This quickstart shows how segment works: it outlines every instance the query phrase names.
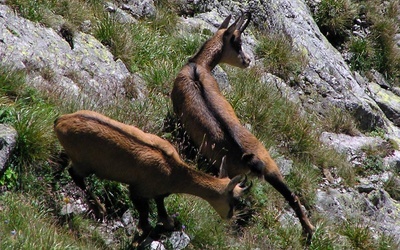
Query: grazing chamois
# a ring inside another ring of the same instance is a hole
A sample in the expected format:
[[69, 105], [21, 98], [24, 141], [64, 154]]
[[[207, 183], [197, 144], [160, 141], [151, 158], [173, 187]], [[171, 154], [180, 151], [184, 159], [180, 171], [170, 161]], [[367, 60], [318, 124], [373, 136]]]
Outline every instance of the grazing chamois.
[[284, 196], [294, 210], [301, 223], [304, 231], [310, 240], [315, 227], [310, 222], [302, 209], [301, 204], [297, 196], [291, 192], [285, 183], [277, 165], [260, 141], [241, 124], [229, 102], [223, 96], [215, 79], [210, 72], [218, 63], [225, 63], [243, 68], [249, 66], [250, 60], [242, 50], [241, 45], [241, 34], [249, 23], [251, 17], [248, 12], [237, 19], [232, 25], [228, 27], [231, 16], [227, 17], [220, 26], [212, 38], [205, 42], [199, 51], [181, 70], [176, 77], [171, 95], [174, 111], [190, 138], [199, 149], [200, 153], [205, 156], [217, 167], [225, 157], [226, 163], [226, 169], [230, 177], [251, 172], [256, 175], [262, 177]]
[[149, 199], [154, 199], [156, 203], [159, 221], [163, 223], [164, 228], [171, 230], [174, 226], [173, 219], [169, 217], [164, 205], [164, 198], [173, 193], [185, 193], [200, 197], [207, 201], [217, 212], [223, 218], [232, 218], [234, 207], [242, 196], [250, 186], [246, 186], [240, 175], [230, 180], [224, 173], [224, 164], [221, 165], [222, 178], [216, 178], [189, 166], [182, 161], [174, 147], [167, 141], [155, 135], [146, 133], [135, 127], [124, 124], [92, 111], [79, 111], [74, 113], [60, 116], [55, 122], [54, 129], [59, 140], [71, 161], [69, 172], [74, 182], [88, 194], [93, 195], [87, 190], [84, 180], [88, 175], [93, 174], [100, 178], [129, 184], [130, 197], [139, 214], [139, 228], [143, 230], [142, 240], [150, 233], [151, 227], [148, 220], [149, 206]]

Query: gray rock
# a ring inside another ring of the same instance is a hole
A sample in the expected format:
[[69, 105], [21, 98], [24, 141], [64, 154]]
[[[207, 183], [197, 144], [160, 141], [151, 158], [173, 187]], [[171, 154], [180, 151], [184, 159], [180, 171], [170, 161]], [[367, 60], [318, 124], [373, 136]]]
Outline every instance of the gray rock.
[[12, 152], [16, 145], [17, 133], [17, 131], [13, 128], [9, 126], [4, 124], [0, 124], [0, 173], [2, 173], [6, 170], [5, 168], [8, 161], [12, 153]]
[[225, 91], [229, 92], [231, 89], [227, 73], [218, 65], [213, 69], [212, 73], [216, 80], [217, 80], [219, 87], [222, 90], [220, 91]]
[[279, 167], [280, 171], [283, 174], [281, 175], [287, 176], [291, 173], [293, 166], [293, 160], [291, 160], [281, 156], [281, 157], [274, 158], [274, 159]]
[[363, 148], [372, 147], [376, 147], [383, 144], [387, 142], [379, 137], [354, 136], [351, 136], [343, 134], [338, 134], [327, 132], [323, 132], [320, 137], [320, 141], [329, 146], [333, 148], [337, 151], [346, 155], [348, 160], [351, 161], [357, 165], [360, 164], [360, 161], [363, 156]]
[[138, 19], [144, 17], [152, 17], [156, 15], [156, 9], [153, 0], [129, 0], [127, 1], [122, 1], [124, 2], [121, 6], [122, 9], [129, 12], [133, 17]]
[[369, 85], [369, 89], [371, 93], [372, 97], [376, 102], [389, 120], [396, 126], [400, 126], [400, 96], [399, 96], [388, 90], [382, 87], [382, 84], [379, 84], [379, 80], [378, 83], [370, 82]]
[[[102, 103], [122, 97], [126, 94], [123, 84], [126, 80], [133, 77], [121, 60], [116, 60], [106, 47], [92, 36], [81, 32], [75, 32], [74, 39], [74, 49], [72, 50], [68, 43], [54, 30], [32, 22], [16, 15], [15, 12], [5, 5], [0, 5], [0, 41], [0, 64], [11, 65], [19, 69], [25, 69], [29, 72], [27, 80], [29, 84], [43, 91], [50, 92], [60, 92], [77, 97], [79, 95], [86, 96], [95, 95], [97, 102]], [[137, 88], [137, 93], [142, 93], [143, 89]]]
[[369, 225], [371, 232], [376, 233], [380, 232], [394, 237], [395, 241], [400, 241], [400, 226], [398, 222], [400, 218], [400, 213], [399, 202], [394, 201], [384, 190], [374, 190], [366, 194], [361, 194], [352, 189], [339, 191], [334, 189], [329, 189], [327, 190], [318, 190], [317, 195], [316, 208], [320, 214], [329, 220], [336, 223], [356, 221], [362, 222], [366, 225]]
[[172, 248], [172, 249], [176, 250], [180, 250], [186, 248], [190, 242], [190, 238], [187, 234], [182, 231], [176, 231], [172, 233], [170, 238], [169, 239], [170, 244], [171, 242]]
[[152, 241], [149, 247], [152, 250], [164, 250], [166, 249], [162, 243], [158, 241]]

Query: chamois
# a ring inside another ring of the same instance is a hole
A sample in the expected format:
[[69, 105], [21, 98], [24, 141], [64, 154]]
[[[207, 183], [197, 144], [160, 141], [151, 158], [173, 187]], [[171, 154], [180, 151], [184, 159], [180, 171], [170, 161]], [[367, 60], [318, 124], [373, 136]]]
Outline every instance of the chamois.
[[250, 22], [251, 15], [247, 13], [237, 19], [232, 25], [228, 27], [231, 16], [227, 17], [213, 36], [201, 48], [194, 57], [190, 58], [188, 63], [183, 67], [176, 77], [171, 95], [174, 112], [189, 136], [202, 155], [206, 156], [217, 167], [225, 157], [227, 173], [231, 177], [249, 172], [263, 178], [282, 194], [294, 210], [305, 232], [310, 240], [314, 230], [314, 228], [303, 211], [298, 197], [292, 193], [285, 183], [277, 165], [259, 140], [241, 124], [232, 107], [221, 93], [217, 82], [210, 72], [218, 63], [225, 63], [243, 68], [249, 66], [250, 60], [242, 50], [241, 45], [241, 34]]
[[[223, 218], [232, 218], [233, 210], [240, 198], [251, 186], [245, 186], [245, 180], [241, 182], [242, 176], [237, 176], [230, 180], [224, 173], [219, 178], [211, 176], [187, 165], [181, 158], [173, 146], [165, 140], [155, 135], [144, 132], [138, 128], [121, 123], [95, 112], [82, 110], [74, 113], [60, 116], [54, 123], [54, 130], [60, 142], [71, 161], [69, 172], [74, 182], [88, 194], [92, 195], [85, 185], [84, 178], [91, 174], [95, 175], [100, 178], [129, 184], [130, 197], [139, 214], [139, 226], [142, 230], [142, 240], [151, 232], [151, 227], [148, 221], [149, 205], [149, 199], [154, 199], [156, 203], [159, 221], [163, 223], [164, 229], [172, 229], [174, 225], [173, 219], [169, 217], [164, 205], [164, 198], [173, 193], [185, 193], [200, 197], [207, 201], [217, 212]], [[220, 172], [225, 173], [222, 163]]]

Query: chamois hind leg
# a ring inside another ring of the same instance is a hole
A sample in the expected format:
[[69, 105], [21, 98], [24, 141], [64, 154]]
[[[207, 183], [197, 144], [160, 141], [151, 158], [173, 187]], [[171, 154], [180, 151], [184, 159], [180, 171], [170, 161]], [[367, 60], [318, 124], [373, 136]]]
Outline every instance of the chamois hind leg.
[[106, 211], [105, 207], [103, 206], [97, 196], [93, 194], [91, 190], [87, 188], [85, 183], [84, 180], [85, 177], [83, 177], [77, 174], [74, 169], [72, 164], [72, 166], [68, 169], [68, 171], [73, 180], [75, 184], [85, 192], [86, 199], [88, 200], [88, 204], [90, 209], [94, 212], [96, 218], [102, 220], [103, 220], [105, 215]]
[[282, 176], [278, 173], [271, 173], [264, 174], [265, 180], [271, 184], [276, 190], [280, 192], [289, 203], [293, 210], [295, 211], [296, 215], [299, 219], [303, 229], [303, 233], [305, 233], [307, 237], [307, 241], [310, 242], [315, 228], [310, 222], [308, 218], [302, 209], [300, 201], [296, 195], [292, 192], [284, 182]]
[[168, 195], [162, 195], [164, 196], [159, 196], [155, 198], [156, 206], [157, 206], [158, 218], [159, 222], [161, 222], [166, 230], [173, 230], [175, 226], [174, 220], [172, 217], [168, 216], [168, 214], [165, 207], [164, 200], [164, 198]]

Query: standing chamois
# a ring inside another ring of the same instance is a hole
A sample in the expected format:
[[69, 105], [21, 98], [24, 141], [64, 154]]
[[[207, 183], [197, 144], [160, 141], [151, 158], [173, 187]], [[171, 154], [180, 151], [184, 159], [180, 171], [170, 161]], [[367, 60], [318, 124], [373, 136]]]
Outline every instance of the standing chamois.
[[310, 240], [315, 227], [310, 223], [301, 206], [299, 199], [286, 185], [278, 167], [265, 148], [258, 139], [243, 126], [237, 117], [232, 107], [221, 93], [218, 84], [210, 71], [219, 63], [225, 63], [242, 68], [249, 66], [250, 60], [242, 50], [241, 43], [241, 34], [250, 22], [251, 15], [247, 13], [236, 20], [232, 25], [228, 27], [231, 16], [226, 18], [212, 38], [205, 42], [199, 51], [181, 70], [176, 77], [171, 95], [174, 111], [190, 138], [199, 149], [200, 153], [205, 156], [217, 167], [225, 157], [229, 177], [250, 172], [258, 176], [262, 177], [284, 196], [294, 210], [305, 232]]
[[87, 195], [94, 196], [86, 187], [84, 180], [88, 175], [93, 174], [100, 178], [129, 184], [130, 197], [139, 214], [139, 227], [143, 232], [141, 240], [147, 237], [152, 229], [148, 221], [149, 205], [149, 199], [154, 199], [156, 203], [159, 221], [163, 223], [164, 228], [169, 230], [174, 228], [174, 221], [168, 215], [164, 205], [164, 198], [173, 193], [186, 193], [200, 197], [209, 202], [222, 218], [232, 218], [234, 207], [244, 193], [250, 186], [245, 187], [245, 181], [241, 181], [241, 176], [237, 176], [231, 180], [227, 176], [222, 162], [220, 178], [214, 177], [190, 167], [182, 161], [174, 147], [167, 141], [155, 135], [146, 133], [135, 127], [124, 124], [92, 111], [78, 111], [78, 112], [61, 116], [55, 121], [54, 128], [56, 135], [71, 161], [69, 172], [73, 180]]

